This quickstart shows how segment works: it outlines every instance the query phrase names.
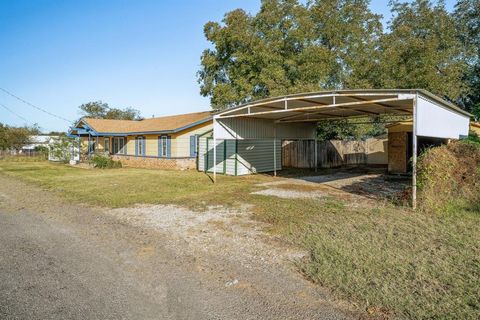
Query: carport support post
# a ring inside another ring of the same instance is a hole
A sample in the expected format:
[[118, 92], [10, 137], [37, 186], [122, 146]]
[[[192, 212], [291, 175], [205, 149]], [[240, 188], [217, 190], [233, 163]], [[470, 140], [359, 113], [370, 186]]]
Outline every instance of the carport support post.
[[418, 97], [416, 94], [413, 103], [413, 119], [412, 146], [413, 150], [412, 155], [412, 207], [415, 211], [417, 206], [417, 133], [417, 101]]
[[274, 164], [274, 176], [277, 176], [277, 172], [276, 157], [276, 127], [274, 123], [273, 131], [274, 135], [273, 144], [273, 148], [274, 160], [273, 158]]
[[317, 172], [318, 156], [318, 146], [317, 139], [315, 136], [314, 143], [314, 168], [315, 172]]
[[217, 175], [216, 162], [217, 159], [216, 154], [216, 120], [214, 116], [213, 121], [213, 182], [216, 183], [216, 173]]

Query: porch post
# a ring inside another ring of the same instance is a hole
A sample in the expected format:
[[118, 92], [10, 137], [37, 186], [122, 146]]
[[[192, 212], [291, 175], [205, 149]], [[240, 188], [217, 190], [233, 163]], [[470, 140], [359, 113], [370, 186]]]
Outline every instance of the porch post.
[[314, 143], [314, 168], [315, 172], [317, 172], [318, 158], [318, 146], [317, 139], [315, 136]]
[[[214, 178], [213, 179], [214, 183], [216, 183], [216, 177], [217, 173], [216, 162], [217, 159], [216, 154], [216, 119], [217, 118], [213, 117], [213, 174]], [[207, 151], [208, 153], [208, 150]]]
[[87, 153], [87, 159], [90, 159], [90, 155], [91, 141], [91, 136], [89, 132], [88, 134], [88, 138]]
[[413, 150], [412, 155], [412, 208], [415, 210], [417, 207], [417, 106], [418, 94], [416, 94], [413, 103], [413, 123], [412, 142], [412, 146]]

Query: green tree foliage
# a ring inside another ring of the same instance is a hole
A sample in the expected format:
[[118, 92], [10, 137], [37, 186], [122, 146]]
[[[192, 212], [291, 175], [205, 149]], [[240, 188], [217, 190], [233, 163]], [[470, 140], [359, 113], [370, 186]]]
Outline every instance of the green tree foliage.
[[58, 137], [51, 140], [50, 147], [49, 151], [51, 159], [58, 161], [67, 162], [71, 160], [76, 149], [75, 147], [77, 143], [74, 139], [69, 137], [65, 135], [61, 135]]
[[35, 125], [31, 126], [17, 127], [5, 125], [0, 122], [0, 150], [20, 150], [24, 146], [31, 143], [31, 137], [40, 133], [39, 127]]
[[110, 107], [107, 103], [103, 103], [102, 101], [95, 101], [86, 103], [79, 106], [80, 112], [82, 116], [87, 117], [103, 119], [131, 120], [137, 120], [141, 119], [140, 111], [129, 107], [123, 109]]
[[[479, 20], [479, 0], [459, 0], [454, 15], [446, 11], [444, 1], [415, 0], [411, 1], [394, 0], [390, 2], [393, 17], [385, 34], [382, 29], [381, 17], [369, 10], [370, 0], [312, 0], [305, 2], [294, 0], [263, 0], [259, 12], [253, 16], [240, 9], [226, 13], [222, 22], [208, 22], [204, 28], [205, 37], [213, 45], [201, 55], [201, 68], [198, 73], [201, 95], [210, 97], [212, 108], [219, 110], [257, 99], [294, 93], [328, 89], [384, 88], [416, 88], [428, 90], [451, 101], [461, 101], [467, 110], [480, 113]], [[347, 128], [352, 125], [345, 121], [335, 124], [321, 123], [318, 134], [329, 131], [336, 137], [367, 135], [384, 132], [381, 122], [356, 128]]]
[[461, 98], [461, 104], [478, 118], [480, 118], [480, 0], [459, 0], [455, 7], [454, 15], [457, 33], [463, 49], [464, 59], [468, 66], [464, 75], [464, 80], [468, 87], [468, 93]]
[[442, 0], [434, 4], [427, 0], [416, 0], [412, 2], [391, 1], [394, 16], [390, 23], [391, 31], [382, 38], [383, 55], [381, 62], [383, 79], [382, 86], [392, 88], [416, 88], [427, 89], [433, 93], [446, 98], [452, 101], [456, 100], [466, 92], [466, 87], [462, 79], [467, 64], [462, 58], [462, 49], [455, 26], [455, 20], [446, 10]]
[[372, 13], [369, 9], [367, 0], [316, 0], [303, 4], [295, 0], [264, 0], [258, 13], [253, 16], [239, 9], [226, 14], [222, 23], [210, 22], [205, 25], [204, 30], [207, 40], [213, 44], [213, 48], [204, 51], [201, 58], [201, 69], [198, 74], [202, 95], [210, 97], [213, 109], [222, 109], [256, 99], [296, 92], [349, 87], [354, 88], [370, 88], [378, 85], [378, 40], [382, 33], [380, 16]]

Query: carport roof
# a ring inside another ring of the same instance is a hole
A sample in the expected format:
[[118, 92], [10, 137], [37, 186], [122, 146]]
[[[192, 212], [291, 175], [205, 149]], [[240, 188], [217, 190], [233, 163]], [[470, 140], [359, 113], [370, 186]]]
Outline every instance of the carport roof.
[[343, 90], [303, 93], [259, 100], [228, 109], [215, 115], [216, 119], [243, 117], [267, 119], [274, 120], [278, 123], [301, 122], [316, 122], [324, 120], [334, 120], [348, 118], [385, 115], [413, 115], [413, 101], [417, 95], [421, 95], [440, 104], [446, 108], [461, 114], [471, 117], [469, 113], [447, 101], [425, 90], [417, 89], [363, 89], [361, 90]]

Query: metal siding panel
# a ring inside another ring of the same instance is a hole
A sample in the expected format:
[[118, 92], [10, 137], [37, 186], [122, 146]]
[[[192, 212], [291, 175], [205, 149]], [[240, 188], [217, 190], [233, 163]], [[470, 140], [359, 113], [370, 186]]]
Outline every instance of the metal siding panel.
[[315, 138], [316, 128], [316, 124], [308, 123], [293, 123], [275, 124], [274, 121], [265, 119], [243, 118], [229, 118], [225, 119], [218, 119], [215, 129], [217, 134], [217, 137], [221, 139], [257, 139], [274, 138], [274, 127], [276, 130], [276, 136], [280, 139], [311, 139]]
[[[250, 140], [239, 140], [238, 144], [239, 174], [246, 174], [260, 172], [270, 172], [274, 170], [274, 143], [273, 139], [254, 139]], [[281, 141], [276, 139], [275, 144], [278, 151], [275, 158], [277, 170], [281, 170]]]

